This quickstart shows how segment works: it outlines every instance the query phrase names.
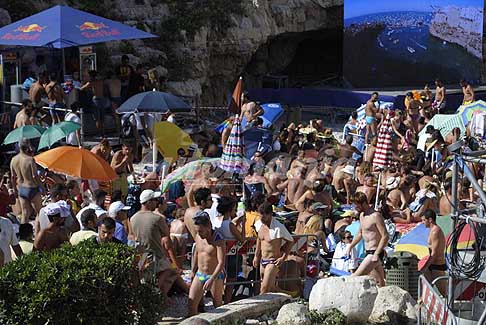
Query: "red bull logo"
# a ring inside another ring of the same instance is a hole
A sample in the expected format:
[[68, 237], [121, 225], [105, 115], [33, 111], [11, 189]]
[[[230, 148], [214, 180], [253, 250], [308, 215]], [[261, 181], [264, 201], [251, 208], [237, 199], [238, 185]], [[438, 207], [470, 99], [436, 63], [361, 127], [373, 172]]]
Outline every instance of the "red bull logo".
[[85, 22], [80, 26], [79, 27], [80, 31], [84, 31], [91, 30], [95, 31], [97, 30], [109, 28], [103, 23]]
[[115, 28], [111, 28], [103, 23], [85, 22], [81, 25], [77, 26], [81, 32], [81, 35], [86, 38], [90, 39], [91, 38], [98, 38], [114, 36], [120, 35], [120, 32]]
[[31, 25], [22, 26], [22, 25], [18, 27], [13, 31], [18, 32], [29, 33], [36, 32], [41, 32], [47, 27], [41, 27], [40, 25], [36, 24], [29, 24]]

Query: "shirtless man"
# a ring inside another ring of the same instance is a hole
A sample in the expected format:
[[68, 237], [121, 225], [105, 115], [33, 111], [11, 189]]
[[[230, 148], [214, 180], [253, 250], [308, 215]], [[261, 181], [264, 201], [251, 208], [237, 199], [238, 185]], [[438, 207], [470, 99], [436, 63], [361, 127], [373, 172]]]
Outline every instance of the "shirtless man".
[[225, 273], [224, 275], [225, 253], [226, 246], [223, 240], [215, 238], [211, 225], [210, 217], [205, 211], [200, 211], [200, 213], [195, 215], [193, 219], [194, 228], [196, 234], [195, 239], [196, 249], [193, 257], [194, 263], [192, 267], [191, 277], [192, 281], [189, 293], [188, 304], [188, 316], [192, 316], [197, 314], [198, 306], [206, 291], [211, 291], [214, 306], [218, 307], [222, 305]]
[[470, 104], [471, 103], [475, 100], [475, 96], [474, 91], [472, 87], [469, 83], [469, 82], [464, 79], [463, 78], [460, 82], [460, 85], [462, 89], [463, 93], [464, 96], [462, 105]]
[[282, 192], [286, 188], [286, 194], [287, 206], [290, 208], [295, 208], [295, 204], [298, 199], [302, 196], [307, 189], [305, 184], [306, 168], [301, 167], [297, 167], [288, 172], [288, 179], [284, 182], [278, 185], [278, 189]]
[[357, 148], [352, 145], [353, 141], [353, 136], [348, 134], [345, 138], [345, 143], [343, 144], [339, 144], [340, 159], [341, 158], [348, 158], [346, 159], [352, 158], [353, 154], [355, 153], [360, 156], [362, 156], [362, 154]]
[[121, 82], [119, 78], [115, 75], [113, 71], [109, 71], [106, 76], [105, 83], [106, 88], [111, 102], [112, 115], [115, 117], [115, 121], [117, 129], [120, 129], [120, 118], [116, 113], [116, 109], [120, 106], [122, 102], [121, 97]]
[[202, 187], [198, 189], [194, 192], [194, 196], [193, 201], [194, 199], [196, 205], [187, 209], [186, 210], [184, 216], [184, 223], [192, 237], [192, 238], [196, 238], [196, 228], [195, 230], [193, 219], [197, 212], [201, 210], [205, 210], [206, 209], [211, 208], [212, 202], [212, 198], [210, 189]]
[[112, 150], [108, 139], [104, 138], [102, 138], [99, 144], [98, 144], [91, 148], [91, 152], [97, 155], [103, 159], [108, 162], [110, 161], [111, 152]]
[[[452, 210], [452, 204], [451, 206], [452, 198], [452, 182], [450, 178], [443, 183], [444, 189], [444, 195], [441, 196], [439, 203], [439, 215], [443, 216], [447, 216], [451, 214]], [[464, 209], [465, 207], [463, 203], [459, 201], [459, 209]]]
[[372, 202], [375, 198], [377, 188], [376, 187], [374, 183], [375, 180], [373, 174], [366, 174], [364, 177], [363, 184], [356, 189], [356, 192], [360, 192], [364, 193], [367, 197], [368, 198], [368, 202]]
[[312, 206], [315, 202], [315, 201], [310, 199], [306, 199], [304, 202], [304, 211], [300, 212], [297, 219], [295, 228], [294, 233], [299, 235], [304, 233], [304, 229], [306, 224], [308, 220], [314, 213]]
[[419, 120], [420, 116], [419, 111], [420, 107], [420, 103], [418, 100], [414, 99], [414, 96], [412, 92], [408, 92], [406, 95], [405, 101], [405, 105], [406, 111], [411, 120], [414, 131], [417, 133], [419, 132], [418, 127], [419, 129]]
[[44, 73], [40, 73], [38, 76], [37, 82], [36, 82], [30, 87], [29, 92], [29, 97], [32, 102], [34, 108], [38, 109], [44, 106], [44, 104], [42, 101], [43, 98], [46, 97], [46, 91], [44, 87], [46, 83], [47, 79], [46, 75]]
[[386, 190], [388, 191], [387, 200], [387, 204], [395, 210], [404, 210], [409, 202], [400, 188], [400, 177], [387, 177], [386, 186]]
[[46, 213], [48, 217], [50, 222], [48, 226], [40, 231], [35, 238], [33, 246], [33, 251], [49, 251], [60, 247], [61, 245], [69, 240], [68, 235], [64, 227], [64, 223], [66, 215], [62, 210], [58, 203], [51, 203], [46, 206]]
[[[422, 217], [422, 221], [426, 228], [430, 229], [428, 240], [429, 257], [422, 270], [425, 276], [430, 283], [435, 279], [444, 275], [447, 270], [445, 259], [445, 249], [446, 243], [444, 234], [440, 227], [436, 223], [436, 213], [431, 209], [425, 211]], [[444, 280], [438, 280], [437, 286], [441, 294], [445, 297], [447, 290], [447, 282]]]
[[263, 115], [264, 111], [260, 106], [253, 101], [250, 101], [250, 99], [247, 92], [243, 92], [241, 98], [243, 105], [242, 103], [241, 111], [241, 115], [244, 116], [247, 122], [247, 128], [250, 127], [259, 116]]
[[194, 193], [200, 188], [206, 188], [211, 189], [211, 182], [210, 177], [212, 169], [211, 163], [203, 163], [200, 168], [201, 174], [195, 178], [190, 186], [186, 196], [187, 202], [189, 207], [194, 207], [198, 204], [194, 200]]
[[[280, 291], [277, 285], [277, 276], [279, 272], [279, 268], [284, 262], [289, 254], [294, 241], [291, 235], [281, 223], [273, 219], [273, 209], [271, 203], [265, 202], [257, 209], [261, 216], [261, 220], [256, 227], [258, 234], [254, 259], [253, 260], [253, 267], [256, 269], [260, 264], [260, 273], [262, 281], [260, 290], [260, 294], [264, 294], [270, 292], [276, 292]], [[279, 233], [279, 238], [272, 238], [271, 233]], [[271, 231], [277, 228], [281, 231]]]
[[435, 99], [432, 105], [432, 106], [440, 115], [440, 112], [445, 110], [446, 104], [446, 99], [445, 94], [446, 96], [446, 91], [444, 86], [441, 80], [437, 79], [435, 81], [436, 88]]
[[375, 137], [377, 134], [377, 130], [376, 115], [379, 109], [376, 108], [375, 103], [379, 100], [379, 96], [378, 92], [373, 92], [371, 97], [367, 102], [365, 108], [366, 131], [365, 139], [365, 143], [368, 143], [370, 139], [370, 134]]
[[61, 122], [61, 119], [58, 113], [54, 108], [65, 108], [64, 99], [64, 93], [63, 89], [59, 83], [57, 77], [57, 73], [51, 73], [49, 76], [49, 83], [45, 87], [45, 92], [46, 92], [50, 109], [49, 109], [53, 124]]
[[338, 193], [346, 197], [346, 204], [350, 204], [351, 196], [354, 192], [356, 187], [356, 183], [353, 179], [353, 175], [354, 167], [350, 165], [346, 165], [344, 168], [340, 168], [335, 170], [333, 178], [332, 183]]
[[375, 152], [376, 151], [377, 139], [378, 141], [377, 137], [375, 137], [371, 140], [370, 144], [368, 144], [365, 150], [364, 160], [365, 162], [369, 162], [371, 163], [373, 161]]
[[19, 199], [22, 213], [21, 223], [27, 223], [34, 212], [36, 216], [41, 208], [42, 202], [41, 194], [42, 190], [42, 185], [37, 172], [37, 166], [33, 158], [33, 151], [30, 144], [27, 142], [20, 142], [20, 152], [11, 159], [10, 167], [12, 178], [12, 184], [14, 184], [14, 190], [15, 194]]
[[356, 271], [353, 276], [369, 275], [376, 280], [377, 285], [381, 287], [385, 285], [383, 263], [385, 251], [384, 251], [389, 239], [381, 213], [377, 212], [368, 204], [366, 195], [358, 191], [353, 197], [352, 201], [355, 205], [356, 212], [360, 214], [360, 224], [359, 229], [352, 242], [346, 249], [346, 255], [349, 256], [352, 249], [364, 238], [366, 252], [366, 256]]
[[13, 127], [14, 129], [17, 128], [27, 125], [31, 125], [33, 124], [31, 119], [32, 111], [33, 108], [31, 100], [25, 98], [22, 102], [21, 110], [16, 114], [15, 121]]
[[320, 179], [315, 181], [313, 185], [312, 189], [307, 190], [298, 200], [295, 204], [297, 211], [304, 211], [304, 203], [306, 199], [321, 203], [325, 205], [326, 207], [325, 211], [326, 215], [330, 214], [333, 204], [332, 198], [329, 192], [324, 190], [326, 183], [325, 179]]
[[112, 182], [112, 191], [119, 190], [122, 192], [123, 197], [126, 197], [128, 193], [128, 186], [127, 175], [134, 173], [133, 162], [133, 156], [131, 152], [132, 148], [128, 143], [122, 143], [122, 149], [118, 151], [114, 154], [111, 162], [111, 166], [119, 177]]

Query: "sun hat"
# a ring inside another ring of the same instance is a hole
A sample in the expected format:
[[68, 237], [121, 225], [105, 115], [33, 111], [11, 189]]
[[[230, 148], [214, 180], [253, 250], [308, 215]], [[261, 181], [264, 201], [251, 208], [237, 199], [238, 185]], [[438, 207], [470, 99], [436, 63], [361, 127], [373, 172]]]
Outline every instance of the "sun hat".
[[400, 177], [395, 177], [391, 176], [387, 178], [386, 183], [386, 189], [390, 191], [395, 189], [399, 186], [400, 182]]

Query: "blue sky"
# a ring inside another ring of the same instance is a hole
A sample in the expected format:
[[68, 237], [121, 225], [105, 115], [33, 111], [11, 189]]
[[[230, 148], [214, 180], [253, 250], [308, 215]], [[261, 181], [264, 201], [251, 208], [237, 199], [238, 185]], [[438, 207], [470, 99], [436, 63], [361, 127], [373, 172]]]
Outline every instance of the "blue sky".
[[438, 6], [442, 6], [453, 5], [461, 7], [483, 7], [483, 0], [345, 0], [344, 11], [344, 18], [346, 19], [369, 14], [381, 12], [394, 11], [431, 11], [431, 5]]

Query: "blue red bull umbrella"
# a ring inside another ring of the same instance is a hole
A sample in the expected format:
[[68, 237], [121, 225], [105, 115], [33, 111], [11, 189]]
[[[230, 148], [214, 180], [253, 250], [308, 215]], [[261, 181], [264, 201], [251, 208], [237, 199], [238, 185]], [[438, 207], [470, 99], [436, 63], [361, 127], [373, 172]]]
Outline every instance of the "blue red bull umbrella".
[[29, 46], [63, 48], [91, 44], [95, 43], [119, 40], [149, 38], [157, 36], [120, 23], [66, 6], [55, 6], [48, 9], [8, 25], [0, 28], [0, 45], [19, 46]]

